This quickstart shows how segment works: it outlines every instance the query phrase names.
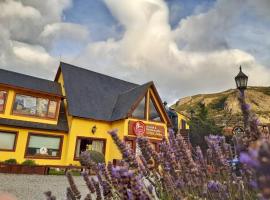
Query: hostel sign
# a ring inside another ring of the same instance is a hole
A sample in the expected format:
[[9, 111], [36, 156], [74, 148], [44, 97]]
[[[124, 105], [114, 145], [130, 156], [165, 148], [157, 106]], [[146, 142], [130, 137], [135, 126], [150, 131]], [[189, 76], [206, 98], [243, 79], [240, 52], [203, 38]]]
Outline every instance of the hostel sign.
[[160, 138], [164, 137], [165, 133], [165, 129], [163, 126], [152, 124], [148, 124], [144, 123], [141, 121], [129, 121], [129, 125], [128, 132], [129, 135], [144, 136], [151, 137]]

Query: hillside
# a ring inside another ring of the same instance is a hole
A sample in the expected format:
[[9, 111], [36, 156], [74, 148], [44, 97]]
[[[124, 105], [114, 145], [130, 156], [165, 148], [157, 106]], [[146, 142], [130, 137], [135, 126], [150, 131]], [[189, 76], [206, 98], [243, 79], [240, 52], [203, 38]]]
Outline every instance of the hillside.
[[[180, 111], [187, 115], [190, 115], [190, 110], [194, 110], [196, 112], [198, 108], [199, 103], [204, 103], [209, 110], [209, 114], [218, 124], [226, 126], [233, 126], [241, 124], [241, 112], [240, 107], [238, 101], [238, 91], [235, 89], [231, 89], [226, 91], [218, 93], [208, 94], [200, 94], [180, 99], [171, 107], [178, 111]], [[270, 87], [250, 87], [245, 91], [246, 97], [246, 102], [251, 105], [251, 109], [258, 117], [261, 123], [270, 123]]]

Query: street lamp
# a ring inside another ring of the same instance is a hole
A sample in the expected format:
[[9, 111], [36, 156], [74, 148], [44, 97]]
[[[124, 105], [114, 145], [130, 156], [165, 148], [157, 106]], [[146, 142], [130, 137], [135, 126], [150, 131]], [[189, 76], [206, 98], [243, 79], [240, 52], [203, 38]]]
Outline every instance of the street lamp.
[[235, 76], [235, 80], [237, 88], [238, 90], [239, 88], [240, 92], [245, 92], [243, 91], [247, 88], [248, 76], [243, 73], [242, 70], [241, 65], [240, 67], [240, 71], [236, 77]]
[[248, 106], [245, 101], [245, 97], [244, 92], [247, 87], [248, 77], [248, 76], [243, 73], [242, 70], [241, 66], [240, 65], [240, 70], [238, 74], [235, 78], [235, 80], [237, 88], [240, 92], [240, 97], [238, 98], [241, 108], [243, 116], [244, 128], [244, 130], [248, 133], [247, 129], [248, 129], [249, 125], [248, 127], [249, 121], [248, 123], [249, 115]]

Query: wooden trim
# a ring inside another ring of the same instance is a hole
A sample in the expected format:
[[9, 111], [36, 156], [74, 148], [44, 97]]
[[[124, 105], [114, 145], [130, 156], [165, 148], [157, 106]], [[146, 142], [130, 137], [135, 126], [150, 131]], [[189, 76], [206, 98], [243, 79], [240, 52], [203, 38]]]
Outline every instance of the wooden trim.
[[4, 89], [0, 88], [0, 91], [2, 91], [6, 92], [3, 106], [3, 110], [1, 112], [0, 110], [0, 114], [4, 114], [5, 112], [7, 101], [8, 96], [9, 94], [9, 90]]
[[13, 145], [13, 149], [10, 150], [6, 149], [0, 149], [0, 151], [13, 152], [17, 151], [16, 150], [17, 143], [18, 137], [18, 131], [3, 130], [1, 128], [0, 132], [8, 133], [9, 134], [15, 134], [14, 144]]
[[[157, 105], [153, 96], [151, 95], [153, 94], [150, 94], [149, 101], [149, 110], [148, 117], [150, 122], [154, 122], [165, 123], [165, 121]], [[151, 111], [150, 106], [150, 99], [152, 101], [155, 108], [159, 115], [161, 121], [158, 121], [150, 120], [150, 115]]]
[[77, 136], [76, 139], [76, 141], [74, 153], [73, 160], [78, 161], [79, 161], [79, 157], [76, 157], [76, 152], [78, 144], [78, 140], [81, 139], [88, 139], [92, 140], [103, 141], [104, 143], [103, 150], [104, 158], [106, 154], [106, 147], [107, 139], [105, 138], [87, 137], [88, 136]]
[[[59, 116], [60, 104], [60, 99], [56, 98], [54, 98], [37, 94], [31, 94], [20, 92], [15, 91], [12, 104], [11, 113], [12, 115], [17, 116], [27, 117], [41, 119], [45, 120], [49, 120], [53, 121], [57, 120]], [[57, 103], [55, 118], [51, 118], [46, 116], [47, 117], [42, 117], [34, 115], [31, 115], [19, 113], [14, 113], [14, 105], [16, 98], [17, 95], [30, 96], [28, 97], [40, 98], [47, 99], [48, 101], [48, 105], [46, 115], [48, 115], [49, 103], [51, 101], [56, 101]]]
[[21, 87], [17, 86], [8, 85], [6, 84], [0, 83], [0, 87], [5, 88], [11, 89], [19, 91], [27, 92], [36, 94], [37, 93], [43, 95], [49, 96], [52, 97], [65, 98], [65, 96], [56, 94], [54, 93], [49, 93], [38, 90], [35, 90]]
[[[27, 141], [25, 148], [25, 153], [24, 158], [39, 159], [49, 159], [60, 160], [62, 155], [63, 142], [64, 136], [62, 135], [52, 135], [48, 134], [36, 133], [29, 132], [28, 134]], [[31, 136], [35, 136], [50, 137], [60, 138], [60, 142], [58, 150], [59, 150], [59, 155], [55, 156], [39, 156], [27, 155], [27, 151], [30, 139]]]
[[159, 103], [162, 109], [162, 111], [165, 117], [167, 122], [167, 126], [172, 127], [172, 125], [171, 120], [170, 120], [166, 111], [164, 107], [163, 109], [163, 103], [162, 102], [160, 97], [154, 84], [152, 84], [151, 87], [152, 91], [154, 95], [157, 99], [157, 100]]

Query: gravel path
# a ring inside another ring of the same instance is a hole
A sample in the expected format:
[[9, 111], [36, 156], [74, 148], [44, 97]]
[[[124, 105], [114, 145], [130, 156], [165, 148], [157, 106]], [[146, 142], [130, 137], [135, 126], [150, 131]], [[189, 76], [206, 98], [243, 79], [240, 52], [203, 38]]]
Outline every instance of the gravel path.
[[[67, 178], [64, 176], [57, 176], [49, 175], [45, 176], [41, 175], [24, 175], [4, 174], [0, 174], [0, 192], [3, 191], [11, 193], [17, 196], [18, 200], [45, 200], [44, 192], [50, 190], [57, 198], [57, 200], [65, 200], [65, 195], [66, 189], [68, 185]], [[74, 179], [78, 187], [81, 192], [83, 198], [87, 194], [88, 190], [84, 182], [82, 177], [76, 176]]]

